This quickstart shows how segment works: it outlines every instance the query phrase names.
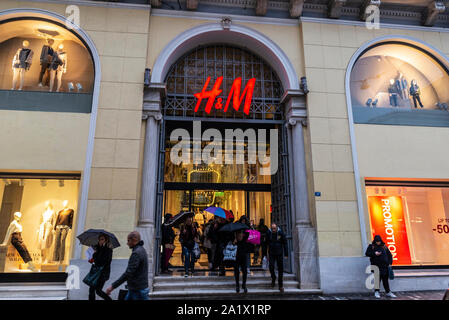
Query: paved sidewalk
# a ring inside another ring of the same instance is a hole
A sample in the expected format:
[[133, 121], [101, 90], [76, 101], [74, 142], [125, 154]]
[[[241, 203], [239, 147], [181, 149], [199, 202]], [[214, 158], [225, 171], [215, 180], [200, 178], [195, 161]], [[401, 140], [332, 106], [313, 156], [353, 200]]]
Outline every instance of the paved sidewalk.
[[[250, 290], [247, 295], [241, 294], [236, 294], [235, 296], [227, 297], [224, 300], [296, 300], [380, 300], [378, 301], [387, 300], [392, 300], [390, 301], [399, 300], [442, 300], [445, 291], [437, 290], [439, 291], [425, 291], [403, 292], [395, 292], [397, 298], [390, 298], [386, 297], [384, 292], [381, 292], [381, 299], [376, 299], [373, 294], [353, 294], [331, 295], [307, 295], [289, 296], [278, 294], [268, 296], [266, 295], [261, 296], [253, 295], [252, 296]], [[209, 299], [214, 299], [217, 297], [209, 297]]]

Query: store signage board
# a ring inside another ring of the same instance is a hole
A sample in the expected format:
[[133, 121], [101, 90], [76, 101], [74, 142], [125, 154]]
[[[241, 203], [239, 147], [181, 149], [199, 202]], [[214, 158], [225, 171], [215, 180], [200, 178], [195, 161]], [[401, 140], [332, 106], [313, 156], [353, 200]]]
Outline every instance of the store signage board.
[[256, 79], [254, 78], [249, 79], [241, 94], [242, 78], [237, 78], [234, 80], [230, 90], [224, 108], [222, 98], [215, 99], [223, 92], [220, 88], [223, 80], [223, 76], [217, 78], [211, 90], [207, 91], [211, 78], [208, 77], [201, 92], [193, 94], [198, 99], [194, 111], [197, 112], [203, 100], [204, 99], [208, 99], [205, 109], [206, 113], [209, 114], [213, 106], [217, 109], [223, 109], [224, 112], [228, 112], [227, 111], [232, 99], [232, 107], [237, 111], [239, 110], [244, 98], [245, 98], [244, 102], [243, 111], [246, 115], [249, 115], [252, 98]]
[[402, 197], [396, 196], [369, 196], [368, 201], [371, 223], [372, 236], [380, 235], [393, 256], [393, 265], [411, 265], [411, 258], [407, 232], [405, 222], [403, 205], [402, 201]]

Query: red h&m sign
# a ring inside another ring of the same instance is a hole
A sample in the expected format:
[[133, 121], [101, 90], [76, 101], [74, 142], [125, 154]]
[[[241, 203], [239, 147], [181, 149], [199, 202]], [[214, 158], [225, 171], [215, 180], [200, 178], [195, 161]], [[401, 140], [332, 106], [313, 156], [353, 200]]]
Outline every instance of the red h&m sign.
[[247, 115], [249, 115], [250, 108], [256, 79], [252, 78], [248, 81], [241, 95], [240, 96], [241, 88], [242, 78], [236, 78], [233, 83], [226, 102], [223, 110], [222, 99], [223, 98], [218, 98], [216, 104], [215, 101], [216, 97], [220, 95], [223, 91], [220, 89], [223, 79], [223, 75], [216, 80], [213, 87], [211, 91], [206, 91], [210, 81], [210, 77], [208, 77], [204, 86], [201, 92], [194, 94], [194, 95], [198, 100], [195, 107], [195, 112], [197, 112], [200, 105], [203, 99], [208, 99], [205, 110], [207, 114], [209, 114], [215, 102], [215, 109], [221, 109], [226, 113], [232, 98], [232, 105], [235, 110], [238, 111], [243, 100], [245, 98], [243, 111]]

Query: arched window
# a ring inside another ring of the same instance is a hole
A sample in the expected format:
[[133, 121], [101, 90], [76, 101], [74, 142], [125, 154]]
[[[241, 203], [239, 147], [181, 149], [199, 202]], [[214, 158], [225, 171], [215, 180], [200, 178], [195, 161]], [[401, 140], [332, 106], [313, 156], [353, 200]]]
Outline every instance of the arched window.
[[366, 49], [358, 58], [351, 71], [350, 84], [352, 107], [354, 114], [354, 122], [359, 123], [368, 123], [402, 125], [448, 126], [446, 118], [441, 116], [441, 112], [447, 112], [449, 103], [449, 70], [447, 65], [436, 57], [430, 50], [426, 50], [424, 46], [394, 40], [378, 43]]
[[90, 112], [92, 101], [95, 69], [91, 53], [84, 41], [73, 31], [68, 29], [62, 24], [44, 18], [28, 17], [7, 19], [1, 22], [0, 33], [0, 94], [1, 98], [0, 109], [15, 109], [31, 111], [45, 111]]
[[[282, 86], [276, 74], [266, 62], [254, 54], [239, 48], [223, 45], [213, 45], [197, 48], [180, 58], [171, 68], [167, 76], [167, 97], [163, 106], [164, 116], [196, 117], [241, 118], [275, 120], [284, 119], [280, 101], [283, 91]], [[243, 109], [244, 100], [237, 112], [231, 105], [225, 113], [224, 107], [234, 82], [236, 78], [241, 78], [241, 97], [245, 87], [250, 79], [255, 78], [255, 83], [249, 115], [244, 114]], [[208, 100], [204, 98], [196, 113], [195, 108], [197, 100], [193, 94], [202, 92], [207, 80], [210, 76], [210, 80], [207, 90], [211, 90], [219, 77], [223, 77], [220, 88], [222, 92], [215, 100], [222, 99], [223, 109], [217, 109], [214, 104], [209, 114], [204, 111]]]

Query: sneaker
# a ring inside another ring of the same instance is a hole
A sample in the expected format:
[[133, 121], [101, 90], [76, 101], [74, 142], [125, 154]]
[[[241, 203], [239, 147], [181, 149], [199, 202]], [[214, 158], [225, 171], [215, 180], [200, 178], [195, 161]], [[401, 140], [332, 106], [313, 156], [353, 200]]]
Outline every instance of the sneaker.
[[184, 277], [187, 278], [188, 277], [188, 273], [185, 273]]
[[376, 297], [374, 298], [380, 299], [381, 297], [380, 298], [380, 294], [377, 290], [374, 295]]
[[394, 293], [390, 292], [385, 295], [391, 298], [396, 298], [397, 297]]
[[39, 82], [38, 87], [43, 87], [43, 85], [44, 84], [40, 83]]

